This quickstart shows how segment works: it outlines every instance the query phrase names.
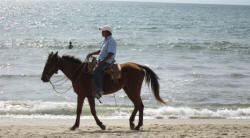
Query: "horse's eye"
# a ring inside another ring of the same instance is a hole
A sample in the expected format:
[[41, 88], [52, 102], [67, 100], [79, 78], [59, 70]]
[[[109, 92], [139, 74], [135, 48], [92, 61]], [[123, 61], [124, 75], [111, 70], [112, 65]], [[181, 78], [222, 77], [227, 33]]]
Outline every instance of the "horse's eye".
[[52, 64], [53, 63], [48, 63], [48, 66], [51, 66]]

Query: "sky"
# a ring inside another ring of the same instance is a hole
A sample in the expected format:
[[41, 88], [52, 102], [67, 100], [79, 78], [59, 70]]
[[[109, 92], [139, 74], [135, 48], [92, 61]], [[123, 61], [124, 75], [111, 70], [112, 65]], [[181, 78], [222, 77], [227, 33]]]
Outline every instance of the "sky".
[[250, 0], [110, 0], [113, 1], [133, 1], [146, 2], [144, 1], [153, 2], [162, 2], [177, 3], [192, 3], [207, 4], [225, 4], [240, 5], [250, 5]]

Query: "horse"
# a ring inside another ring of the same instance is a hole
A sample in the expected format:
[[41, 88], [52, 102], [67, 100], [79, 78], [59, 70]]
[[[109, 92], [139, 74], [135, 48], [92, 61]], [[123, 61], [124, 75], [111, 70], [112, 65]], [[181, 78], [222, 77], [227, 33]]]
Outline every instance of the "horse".
[[[129, 119], [130, 127], [131, 130], [140, 130], [140, 128], [143, 124], [143, 114], [144, 106], [141, 97], [141, 89], [144, 78], [146, 79], [146, 84], [150, 85], [156, 100], [164, 104], [168, 104], [159, 95], [160, 86], [158, 82], [159, 78], [148, 66], [141, 65], [134, 63], [128, 62], [123, 64], [120, 64], [121, 68], [121, 77], [117, 82], [111, 79], [110, 75], [105, 74], [103, 84], [104, 95], [111, 94], [116, 92], [121, 89], [123, 89], [127, 95], [134, 105], [134, 109]], [[51, 52], [48, 56], [41, 78], [42, 82], [49, 82], [51, 77], [60, 70], [66, 75], [69, 80], [71, 80], [74, 92], [77, 94], [77, 102], [76, 117], [75, 124], [69, 129], [74, 130], [79, 127], [80, 123], [80, 117], [82, 110], [84, 100], [87, 96], [91, 112], [97, 124], [102, 130], [106, 130], [106, 126], [101, 122], [97, 116], [95, 108], [95, 95], [93, 81], [93, 74], [88, 73], [84, 65], [88, 64], [88, 62], [83, 62], [79, 59], [74, 57], [75, 56], [63, 55], [62, 57], [58, 55], [58, 52], [55, 53]], [[135, 116], [139, 110], [139, 119], [138, 124], [135, 128], [134, 122]]]

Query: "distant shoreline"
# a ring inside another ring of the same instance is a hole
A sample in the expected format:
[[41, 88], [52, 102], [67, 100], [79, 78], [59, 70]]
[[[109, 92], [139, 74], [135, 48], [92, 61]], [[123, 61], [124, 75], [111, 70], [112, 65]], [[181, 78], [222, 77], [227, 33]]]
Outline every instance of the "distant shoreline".
[[249, 4], [247, 3], [248, 4], [243, 3], [245, 4], [241, 3], [227, 3], [229, 4], [225, 3], [205, 3], [207, 2], [202, 3], [196, 2], [192, 2], [188, 3], [175, 1], [173, 2], [169, 1], [157, 0], [148, 0], [150, 1], [142, 0], [95, 0], [97, 1], [106, 2], [104, 1], [111, 2], [131, 2], [146, 3], [159, 3], [174, 4], [192, 5], [220, 5], [224, 6], [222, 5], [228, 6], [226, 5], [231, 6], [250, 6], [250, 2]]

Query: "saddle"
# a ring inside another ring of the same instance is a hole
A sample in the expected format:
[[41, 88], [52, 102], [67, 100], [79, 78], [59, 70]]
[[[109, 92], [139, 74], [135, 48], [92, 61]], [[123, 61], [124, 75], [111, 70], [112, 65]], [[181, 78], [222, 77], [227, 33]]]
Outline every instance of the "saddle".
[[[115, 64], [114, 62], [112, 63], [105, 69], [105, 73], [109, 75], [110, 75], [112, 80], [117, 80], [121, 78], [121, 68], [119, 64]], [[88, 61], [87, 63], [89, 63], [85, 65], [87, 65], [86, 69], [87, 67], [87, 72], [93, 74], [94, 67], [96, 66], [97, 62], [96, 58], [94, 57], [93, 56], [92, 61]]]
[[119, 64], [115, 64], [114, 62], [112, 63], [105, 69], [105, 73], [110, 75], [112, 80], [117, 80], [121, 78], [121, 68]]

